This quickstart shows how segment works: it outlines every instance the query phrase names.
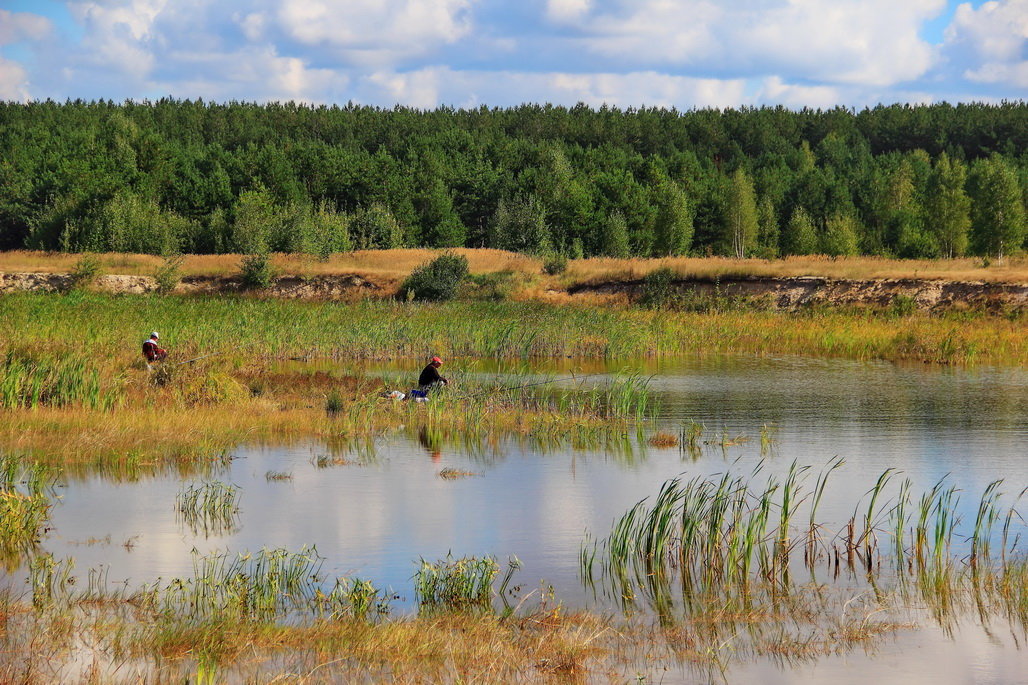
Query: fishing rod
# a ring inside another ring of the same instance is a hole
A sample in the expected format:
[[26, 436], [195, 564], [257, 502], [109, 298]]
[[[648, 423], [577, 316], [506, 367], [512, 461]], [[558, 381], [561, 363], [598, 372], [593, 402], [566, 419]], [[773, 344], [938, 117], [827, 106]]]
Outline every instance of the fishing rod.
[[176, 363], [174, 366], [178, 366], [198, 361], [209, 357], [218, 355], [223, 353], [216, 352], [194, 358], [181, 362]]

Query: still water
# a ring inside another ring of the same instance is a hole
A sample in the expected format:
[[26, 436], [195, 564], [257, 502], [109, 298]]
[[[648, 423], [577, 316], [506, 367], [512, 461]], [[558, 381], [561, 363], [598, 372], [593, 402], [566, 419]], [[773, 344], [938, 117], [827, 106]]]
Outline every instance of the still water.
[[[695, 422], [703, 427], [698, 451], [652, 447], [630, 435], [624, 443], [588, 448], [546, 448], [516, 439], [496, 445], [426, 447], [406, 434], [387, 435], [369, 446], [340, 455], [317, 443], [239, 446], [218, 479], [240, 487], [239, 515], [231, 529], [212, 534], [192, 529], [175, 514], [175, 497], [188, 485], [202, 481], [169, 476], [132, 483], [113, 483], [98, 477], [72, 481], [62, 487], [44, 548], [58, 557], [75, 556], [77, 569], [108, 566], [110, 582], [126, 580], [130, 585], [192, 573], [192, 553], [315, 545], [328, 575], [359, 576], [398, 593], [397, 606], [409, 607], [416, 560], [468, 555], [517, 556], [524, 565], [514, 578], [524, 592], [544, 587], [569, 606], [612, 609], [611, 601], [584, 588], [578, 576], [578, 553], [585, 535], [605, 536], [616, 518], [642, 498], [653, 496], [668, 478], [751, 472], [760, 463], [765, 473], [784, 474], [793, 462], [813, 467], [807, 485], [834, 456], [846, 464], [833, 474], [819, 517], [838, 531], [883, 469], [894, 468], [913, 481], [915, 497], [944, 477], [961, 489], [960, 515], [973, 518], [982, 490], [993, 480], [1004, 479], [1003, 491], [1014, 496], [1028, 484], [1028, 373], [1024, 369], [957, 369], [849, 361], [735, 356], [666, 360], [635, 368], [648, 375], [661, 403], [660, 416], [644, 428], [644, 436]], [[847, 670], [858, 664], [862, 677], [903, 673], [913, 655], [941, 651], [961, 666], [941, 667], [934, 657], [905, 682], [1016, 682], [1028, 659], [1007, 641], [990, 639], [965, 627], [957, 641], [927, 629], [896, 638], [877, 655], [828, 658], [809, 668], [789, 669], [779, 682], [818, 682], [826, 676], [845, 683]], [[475, 475], [449, 480], [438, 476], [447, 467]], [[739, 679], [764, 681], [768, 676], [741, 668]], [[536, 370], [563, 377], [570, 367], [555, 366]], [[484, 362], [466, 373], [490, 374], [495, 370]], [[575, 371], [590, 374], [621, 370], [600, 366]], [[372, 369], [388, 378], [396, 369]], [[604, 383], [601, 375], [580, 382]]]

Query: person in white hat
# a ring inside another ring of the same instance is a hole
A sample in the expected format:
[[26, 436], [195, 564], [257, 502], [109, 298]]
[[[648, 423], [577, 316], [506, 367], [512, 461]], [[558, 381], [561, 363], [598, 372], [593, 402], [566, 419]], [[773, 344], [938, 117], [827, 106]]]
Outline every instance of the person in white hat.
[[153, 331], [147, 340], [143, 342], [142, 349], [142, 353], [148, 364], [158, 361], [162, 361], [167, 357], [168, 351], [158, 346], [159, 332]]

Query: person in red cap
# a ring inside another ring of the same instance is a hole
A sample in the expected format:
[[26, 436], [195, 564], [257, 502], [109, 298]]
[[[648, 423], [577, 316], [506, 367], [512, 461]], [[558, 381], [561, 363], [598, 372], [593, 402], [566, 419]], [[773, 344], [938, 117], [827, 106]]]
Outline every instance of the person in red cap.
[[421, 391], [426, 393], [431, 389], [438, 386], [447, 384], [447, 379], [441, 376], [438, 370], [442, 363], [441, 357], [433, 356], [430, 363], [424, 368], [419, 377], [418, 384]]

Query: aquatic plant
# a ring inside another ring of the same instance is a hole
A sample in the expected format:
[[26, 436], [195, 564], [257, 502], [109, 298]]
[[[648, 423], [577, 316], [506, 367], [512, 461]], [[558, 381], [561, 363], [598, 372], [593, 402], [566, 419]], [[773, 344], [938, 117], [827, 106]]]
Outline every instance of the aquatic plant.
[[[658, 607], [667, 605], [672, 579], [677, 578], [683, 593], [721, 593], [766, 583], [778, 589], [791, 586], [790, 569], [799, 561], [812, 572], [824, 563], [836, 575], [843, 566], [851, 572], [863, 571], [874, 583], [884, 563], [894, 578], [912, 573], [923, 592], [949, 596], [960, 581], [959, 560], [954, 554], [954, 538], [959, 536], [957, 512], [959, 497], [957, 488], [940, 481], [922, 495], [917, 509], [908, 506], [914, 501], [909, 480], [902, 481], [894, 497], [890, 497], [893, 469], [884, 470], [862, 499], [864, 509], [859, 518], [860, 501], [846, 525], [831, 535], [817, 516], [829, 476], [844, 464], [837, 458], [819, 473], [812, 491], [806, 492], [804, 475], [809, 467], [791, 464], [784, 477], [752, 482], [762, 469], [759, 465], [749, 478], [725, 474], [718, 478], [673, 479], [666, 482], [651, 503], [642, 499], [615, 522], [608, 536], [598, 541], [587, 538], [580, 553], [581, 576], [592, 584], [599, 577], [611, 584], [617, 595], [629, 601], [641, 594]], [[1013, 504], [1002, 505], [999, 480], [984, 488], [967, 542], [966, 567], [979, 577], [997, 577], [1024, 560], [1014, 562], [1009, 526], [1017, 514]], [[793, 539], [793, 520], [801, 505], [807, 506], [809, 517], [801, 542]], [[1005, 525], [998, 541], [993, 526], [1002, 519]], [[879, 537], [892, 535], [892, 545], [879, 545]], [[1003, 549], [998, 560], [993, 550], [998, 543]]]
[[[414, 591], [421, 610], [444, 611], [475, 609], [483, 610], [489, 608], [493, 595], [493, 581], [499, 571], [499, 565], [496, 559], [490, 556], [479, 557], [467, 556], [455, 559], [449, 554], [445, 559], [434, 562], [430, 562], [422, 558], [414, 577]], [[512, 576], [520, 566], [520, 562], [512, 556], [508, 563], [508, 569], [500, 585], [499, 593], [506, 605], [505, 592]]]
[[198, 484], [189, 484], [176, 495], [175, 508], [180, 517], [195, 535], [201, 533], [205, 536], [220, 535], [232, 532], [236, 524], [240, 490], [238, 486], [217, 481], [208, 481]]

